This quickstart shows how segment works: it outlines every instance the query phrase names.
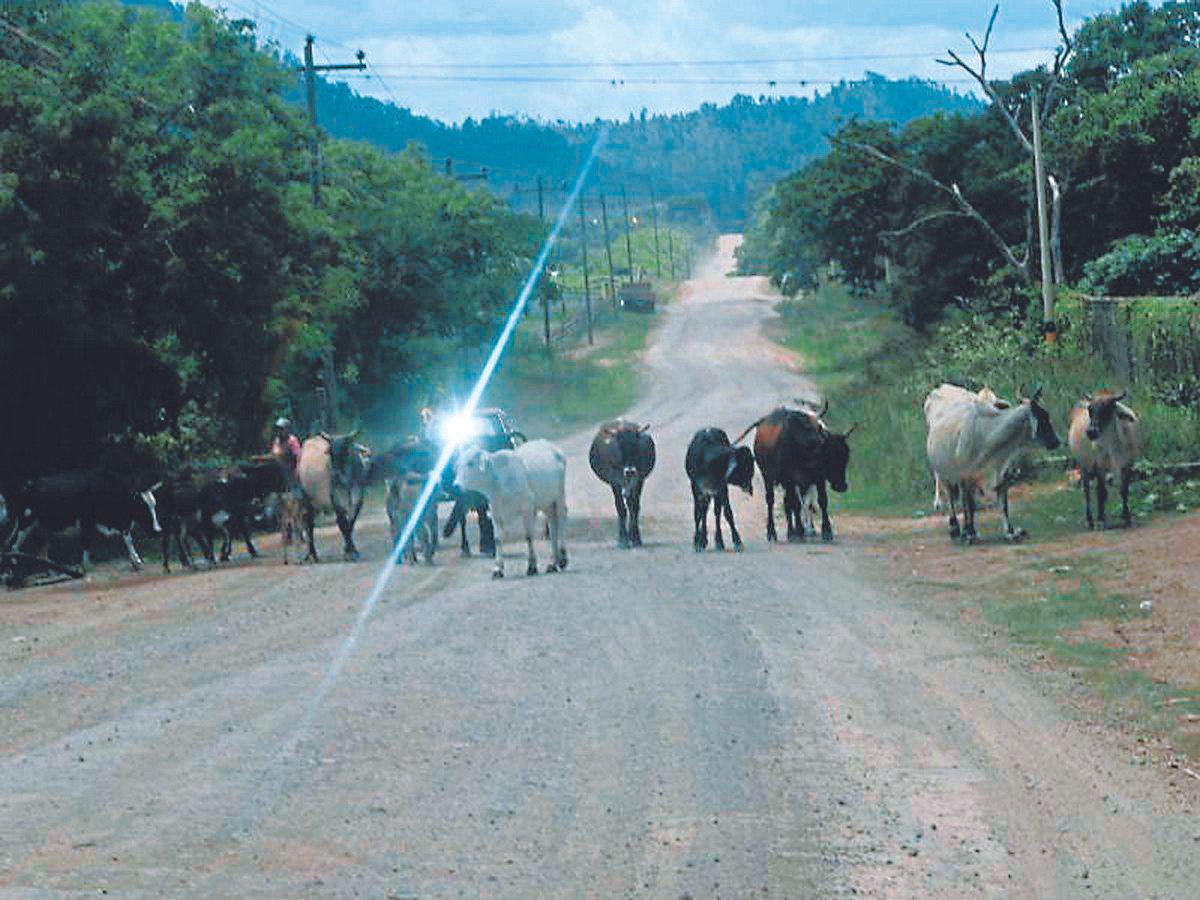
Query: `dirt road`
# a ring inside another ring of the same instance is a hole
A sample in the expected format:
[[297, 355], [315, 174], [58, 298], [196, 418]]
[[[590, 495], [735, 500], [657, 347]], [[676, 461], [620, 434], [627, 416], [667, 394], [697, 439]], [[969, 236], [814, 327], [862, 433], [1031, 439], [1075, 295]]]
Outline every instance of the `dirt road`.
[[716, 258], [665, 313], [650, 350], [645, 400], [631, 415], [652, 424], [661, 460], [646, 489], [645, 549], [617, 551], [610, 497], [586, 467], [586, 435], [566, 441], [574, 537], [568, 574], [491, 582], [488, 562], [444, 554], [436, 567], [398, 572], [344, 672], [318, 709], [313, 693], [375, 576], [384, 548], [381, 522], [368, 523], [364, 563], [286, 568], [270, 560], [182, 577], [97, 576], [87, 583], [0, 596], [0, 893], [70, 891], [198, 895], [812, 897], [860, 892], [891, 896], [1192, 896], [1199, 825], [1171, 806], [1156, 777], [1068, 723], [1035, 683], [921, 611], [920, 601], [880, 587], [848, 532], [835, 545], [765, 546], [761, 496], [735, 501], [747, 552], [693, 554], [683, 450], [694, 429], [711, 424], [735, 432], [776, 403], [810, 391], [787, 358], [761, 335], [772, 308], [762, 280], [726, 278], [734, 240], [726, 237]]

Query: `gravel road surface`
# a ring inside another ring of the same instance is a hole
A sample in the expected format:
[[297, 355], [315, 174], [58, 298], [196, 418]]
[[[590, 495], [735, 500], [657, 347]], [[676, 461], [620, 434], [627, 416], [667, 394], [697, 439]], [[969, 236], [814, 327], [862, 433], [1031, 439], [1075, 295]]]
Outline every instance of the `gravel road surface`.
[[[726, 277], [736, 239], [728, 236], [679, 301], [665, 308], [648, 353], [644, 399], [629, 416], [651, 424], [660, 462], [646, 489], [643, 550], [616, 550], [611, 496], [586, 467], [587, 434], [568, 439], [571, 567], [566, 574], [490, 581], [490, 562], [443, 551], [436, 566], [399, 570], [336, 683], [317, 707], [313, 693], [359, 611], [384, 555], [384, 522], [375, 516], [364, 527], [364, 562], [283, 567], [276, 557], [188, 575], [129, 575], [115, 565], [80, 583], [0, 595], [0, 896], [84, 893], [227, 896], [559, 897], [1083, 896], [1194, 897], [1200, 824], [1172, 806], [1157, 777], [1072, 724], [1037, 684], [882, 582], [848, 532], [834, 544], [766, 546], [761, 492], [734, 500], [747, 551], [693, 553], [683, 450], [695, 429], [716, 424], [734, 435], [776, 403], [814, 394], [791, 359], [763, 336], [773, 297], [762, 279]], [[325, 553], [332, 560], [337, 542], [325, 531]]]

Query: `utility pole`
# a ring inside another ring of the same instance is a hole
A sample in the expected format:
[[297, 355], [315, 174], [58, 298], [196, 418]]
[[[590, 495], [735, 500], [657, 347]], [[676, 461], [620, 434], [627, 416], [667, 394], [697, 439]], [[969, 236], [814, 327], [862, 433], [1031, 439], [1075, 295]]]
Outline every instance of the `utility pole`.
[[610, 300], [615, 311], [617, 305], [615, 287], [614, 270], [605, 195], [601, 192], [600, 197], [605, 245], [608, 273], [608, 281]]
[[586, 224], [586, 216], [584, 204], [584, 194], [581, 190], [579, 198], [580, 236], [582, 255], [583, 272], [584, 282], [585, 310], [588, 340], [589, 345], [593, 345], [594, 341], [590, 290], [588, 252], [588, 240]]
[[673, 232], [668, 228], [667, 234], [670, 278], [674, 282], [676, 275], [673, 248]]
[[1054, 320], [1055, 288], [1054, 284], [1049, 239], [1049, 230], [1045, 172], [1042, 151], [1037, 89], [1031, 91], [1031, 110], [1039, 236], [1043, 302], [1043, 327], [1046, 343], [1054, 343], [1057, 335]]
[[632, 253], [630, 230], [630, 218], [626, 192], [623, 183], [621, 189], [621, 193], [623, 205], [624, 217], [625, 241], [626, 241], [629, 278], [631, 284], [634, 279], [634, 267]]
[[[366, 68], [364, 51], [360, 50], [356, 54], [357, 62], [350, 64], [315, 65], [313, 56], [314, 36], [310, 34], [305, 37], [304, 66], [299, 70], [305, 73], [307, 109], [310, 121], [309, 147], [310, 161], [310, 185], [312, 202], [315, 207], [320, 205], [320, 168], [316, 100], [316, 73], [321, 72], [347, 70], [362, 70]], [[324, 415], [327, 429], [331, 430], [336, 427], [337, 393], [336, 372], [332, 345], [326, 345], [322, 351], [322, 363], [324, 387]]]
[[650, 189], [655, 255], [656, 276], [661, 277], [660, 249], [659, 240], [657, 209], [657, 204], [653, 185]]
[[[542, 295], [544, 315], [544, 339], [547, 349], [551, 346], [549, 295], [546, 279], [541, 279], [539, 283]], [[537, 180], [538, 206], [539, 220], [545, 225], [545, 214], [542, 177], [538, 175]]]
[[317, 137], [316, 76], [318, 72], [349, 70], [365, 70], [365, 54], [361, 49], [356, 54], [357, 62], [350, 64], [337, 64], [315, 65], [313, 56], [314, 36], [310, 34], [306, 36], [304, 55], [305, 65], [297, 71], [304, 71], [306, 80], [307, 107], [311, 126], [309, 140], [310, 162], [310, 182], [313, 205], [319, 205], [320, 172], [319, 167], [319, 147]]

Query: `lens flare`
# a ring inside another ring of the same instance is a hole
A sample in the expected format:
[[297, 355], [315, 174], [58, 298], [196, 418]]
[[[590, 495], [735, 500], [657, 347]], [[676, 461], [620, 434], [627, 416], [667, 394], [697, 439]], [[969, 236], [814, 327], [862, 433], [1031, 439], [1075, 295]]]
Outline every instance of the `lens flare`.
[[438, 427], [438, 432], [443, 445], [448, 445], [455, 449], [477, 437], [484, 432], [483, 425], [475, 416], [459, 411], [447, 415], [442, 418]]
[[[316, 689], [293, 739], [284, 750], [285, 754], [294, 751], [310, 726], [357, 644], [404, 550], [412, 539], [417, 526], [440, 483], [443, 474], [455, 450], [455, 444], [446, 442], [416, 504], [363, 603], [351, 629], [340, 645]], [[479, 424], [474, 415], [480, 400], [516, 330], [533, 291], [545, 268], [548, 258], [576, 203], [585, 183], [608, 136], [606, 127], [600, 133], [577, 177], [515, 301], [511, 311], [465, 403], [452, 418], [460, 422], [471, 421], [477, 428]]]

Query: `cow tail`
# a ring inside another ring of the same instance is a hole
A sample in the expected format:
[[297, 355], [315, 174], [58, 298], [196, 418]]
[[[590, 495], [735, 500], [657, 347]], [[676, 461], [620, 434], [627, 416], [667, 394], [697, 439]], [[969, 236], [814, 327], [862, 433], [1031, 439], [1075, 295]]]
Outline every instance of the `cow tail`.
[[765, 420], [766, 416], [760, 418], [747, 427], [731, 444], [735, 446], [741, 442], [749, 433], [757, 427]]

